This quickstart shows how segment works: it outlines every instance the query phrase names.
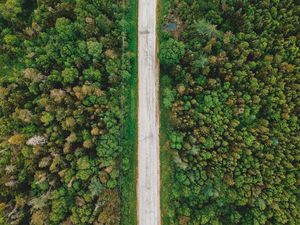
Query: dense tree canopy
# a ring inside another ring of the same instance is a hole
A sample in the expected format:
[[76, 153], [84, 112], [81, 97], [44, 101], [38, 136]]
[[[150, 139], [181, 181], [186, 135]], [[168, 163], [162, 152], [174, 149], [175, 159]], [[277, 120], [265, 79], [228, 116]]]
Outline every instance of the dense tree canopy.
[[[168, 144], [172, 152], [174, 165], [172, 190], [170, 190], [167, 217], [170, 224], [214, 224], [250, 224], [300, 224], [300, 205], [299, 148], [300, 144], [299, 133], [299, 17], [299, 8], [296, 1], [291, 0], [279, 1], [215, 1], [171, 0], [169, 10], [164, 19], [164, 23], [177, 23], [177, 30], [170, 32], [162, 29], [160, 50], [163, 104], [169, 114], [171, 127]], [[183, 55], [177, 54], [171, 61], [167, 53], [172, 54], [169, 40], [175, 43], [184, 43], [185, 51]]]
[[127, 170], [129, 157], [130, 150], [124, 139], [124, 128], [129, 111], [128, 92], [132, 68], [131, 64], [132, 54], [128, 50], [128, 22], [123, 19], [129, 8], [126, 1], [121, 2], [108, 0], [41, 0], [37, 1], [25, 0], [9, 0], [0, 2], [0, 175], [0, 224], [32, 224], [36, 225], [51, 224], [105, 224], [115, 225], [121, 223], [121, 184], [125, 184], [120, 174]]

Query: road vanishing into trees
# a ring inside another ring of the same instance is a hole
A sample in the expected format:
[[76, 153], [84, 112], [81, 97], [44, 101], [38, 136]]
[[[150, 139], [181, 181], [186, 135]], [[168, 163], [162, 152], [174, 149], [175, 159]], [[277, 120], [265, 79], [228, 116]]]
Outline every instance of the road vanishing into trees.
[[139, 0], [138, 35], [138, 169], [137, 192], [137, 201], [138, 225], [160, 225], [160, 181], [159, 140], [159, 97], [158, 93], [159, 87], [159, 77], [158, 73], [159, 69], [157, 58], [156, 25], [156, 14], [157, 0]]

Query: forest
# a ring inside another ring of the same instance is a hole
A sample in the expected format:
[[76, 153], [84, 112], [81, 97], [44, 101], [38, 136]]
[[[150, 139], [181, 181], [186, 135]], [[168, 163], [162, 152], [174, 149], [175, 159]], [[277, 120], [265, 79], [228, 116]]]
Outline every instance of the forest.
[[52, 225], [89, 224], [100, 225], [135, 224], [135, 177], [135, 148], [128, 135], [130, 127], [134, 120], [132, 113], [134, 97], [130, 95], [133, 86], [136, 55], [134, 48], [136, 23], [131, 21], [135, 15], [135, 0], [22, 0], [0, 0], [0, 225], [41, 225], [48, 224]]
[[[163, 225], [300, 225], [300, 122], [300, 51], [299, 0], [160, 0], [158, 4], [158, 15], [157, 23], [160, 95], [160, 134], [161, 220]], [[0, 0], [0, 225], [137, 225], [136, 171], [137, 163], [137, 55], [138, 0]]]
[[223, 0], [160, 0], [159, 36], [160, 42], [159, 52], [160, 66], [162, 134], [161, 152], [162, 170], [162, 220], [164, 225], [198, 225], [202, 224], [221, 225], [279, 225], [284, 224], [295, 225], [300, 224], [300, 175], [299, 171], [300, 155], [299, 122], [299, 100], [300, 62], [299, 41], [300, 37], [299, 22], [300, 9], [298, 1], [290, 0]]

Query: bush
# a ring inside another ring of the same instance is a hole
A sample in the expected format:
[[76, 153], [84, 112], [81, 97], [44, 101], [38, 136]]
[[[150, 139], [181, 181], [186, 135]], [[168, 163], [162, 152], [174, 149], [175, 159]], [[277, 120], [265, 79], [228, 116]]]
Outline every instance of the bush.
[[166, 41], [162, 42], [160, 46], [159, 57], [160, 60], [163, 65], [173, 65], [178, 63], [179, 61], [183, 56], [185, 52], [185, 47], [184, 43], [176, 40], [172, 38], [171, 38]]

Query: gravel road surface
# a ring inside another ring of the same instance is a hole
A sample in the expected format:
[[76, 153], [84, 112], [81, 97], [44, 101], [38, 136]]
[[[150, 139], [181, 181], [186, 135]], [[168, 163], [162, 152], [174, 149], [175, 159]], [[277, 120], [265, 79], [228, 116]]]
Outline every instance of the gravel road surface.
[[138, 182], [137, 180], [138, 222], [139, 225], [160, 225], [160, 180], [159, 173], [160, 169], [159, 156], [159, 106], [158, 87], [159, 83], [158, 74], [158, 67], [156, 47], [156, 12], [157, 0], [139, 0], [138, 47], [138, 105]]

